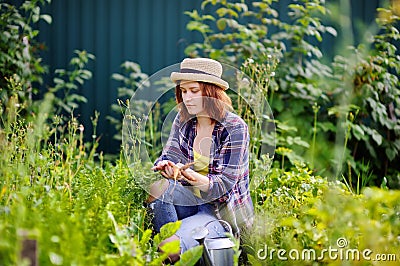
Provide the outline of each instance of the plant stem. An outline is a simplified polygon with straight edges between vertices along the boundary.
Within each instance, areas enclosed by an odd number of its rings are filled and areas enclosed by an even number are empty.
[[[312,146],[311,163],[310,162],[311,168],[312,169],[314,169],[314,165],[315,151],[316,140],[317,126],[317,116],[319,109],[319,107],[316,102],[313,107],[314,115],[313,133]]]

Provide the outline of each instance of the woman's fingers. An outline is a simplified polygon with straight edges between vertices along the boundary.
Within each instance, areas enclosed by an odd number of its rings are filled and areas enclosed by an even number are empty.
[[[163,171],[160,172],[162,176],[163,175],[165,178],[169,178],[167,174]]]
[[[180,169],[185,166],[183,165],[185,164],[179,163],[175,164],[175,166],[176,166]]]
[[[172,168],[171,167],[167,165],[165,168],[165,172],[166,172],[168,176],[172,176],[173,172],[172,173]]]
[[[160,173],[165,177],[171,179],[180,179],[183,174],[187,180],[192,181],[196,181],[193,177],[188,174],[184,174],[184,170],[185,170],[190,167],[193,163],[190,163],[185,165],[181,163],[176,164],[171,161],[167,160],[163,160],[158,163],[157,166],[154,166],[150,169],[161,171]]]
[[[154,170],[163,170],[165,167],[166,166],[170,163],[169,162],[168,160],[163,160],[159,162],[158,163],[157,165],[152,167],[151,169]]]
[[[188,173],[190,171],[181,170],[181,173],[184,177],[186,179],[189,181],[196,181],[196,179]]]

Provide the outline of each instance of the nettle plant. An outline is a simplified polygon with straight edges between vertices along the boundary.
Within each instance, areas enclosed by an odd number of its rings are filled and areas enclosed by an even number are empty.
[[[347,133],[346,156],[342,156],[347,169],[347,175],[350,183],[363,179],[364,183],[375,180],[375,184],[386,183],[393,188],[400,188],[400,182],[398,172],[400,168],[396,163],[400,157],[400,109],[400,85],[398,76],[400,69],[400,57],[395,43],[400,37],[398,27],[399,17],[389,9],[379,8],[380,16],[375,20],[380,30],[366,45],[362,44],[357,47],[350,47],[355,59],[353,64],[341,56],[337,56],[334,62],[335,78],[339,81],[335,91],[333,102],[337,107],[343,96],[348,98],[347,103],[349,107],[345,113],[347,117],[346,121]],[[350,80],[351,90],[342,85],[345,79]],[[351,179],[351,174],[356,175],[356,181]],[[372,47],[368,49],[367,45]]]
[[[268,79],[268,87],[264,93],[272,109],[277,127],[277,157],[285,157],[289,159],[286,167],[290,167],[296,161],[307,161],[313,154],[306,154],[311,147],[309,143],[312,138],[315,145],[315,117],[308,114],[314,114],[315,106],[325,105],[329,100],[325,92],[327,88],[321,80],[331,76],[331,68],[319,62],[323,55],[318,45],[323,41],[324,34],[336,35],[335,29],[323,24],[321,18],[329,13],[323,1],[297,1],[287,6],[289,21],[282,21],[276,7],[278,1],[273,0],[254,2],[250,6],[241,2],[211,1],[203,1],[202,9],[211,8],[215,15],[200,15],[196,10],[186,13],[191,19],[187,26],[188,30],[200,32],[204,39],[204,43],[195,43],[188,46],[185,52],[190,56],[205,55],[232,64],[241,66],[242,70],[253,79],[257,85],[262,84]],[[266,71],[270,64],[273,60],[274,70]],[[332,128],[328,124],[325,128]]]

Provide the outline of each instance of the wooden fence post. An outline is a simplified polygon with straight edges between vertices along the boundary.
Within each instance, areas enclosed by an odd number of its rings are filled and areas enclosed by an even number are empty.
[[[23,260],[28,260],[30,266],[38,266],[38,245],[37,241],[32,235],[32,233],[26,230],[20,230],[18,231],[19,239],[21,239],[21,244],[20,259]]]

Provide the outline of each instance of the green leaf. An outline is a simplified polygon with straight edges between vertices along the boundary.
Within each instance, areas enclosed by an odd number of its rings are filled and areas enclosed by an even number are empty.
[[[290,126],[286,124],[280,123],[279,124],[278,122],[277,127],[280,129],[284,132],[290,132],[288,131],[297,132],[297,128],[293,126]]]
[[[286,139],[287,143],[291,145],[295,144],[301,146],[306,147],[304,148],[308,148],[310,147],[309,143],[306,143],[308,142],[302,140],[299,136],[294,137],[294,138],[290,136],[289,135]]]
[[[224,8],[219,8],[216,12],[220,18],[221,17],[222,17],[228,14],[232,17],[238,18],[239,17],[238,13],[231,9],[226,8],[222,7]]]
[[[163,253],[165,253],[169,255],[171,254],[175,254],[179,253],[180,249],[180,241],[178,240],[175,240],[168,242],[162,245],[160,248],[161,249]]]
[[[80,76],[84,79],[88,80],[92,78],[92,72],[88,70],[85,69],[81,71]]]
[[[332,131],[330,132],[335,132],[336,130],[336,126],[331,122],[322,122],[318,123],[318,126],[325,132]]]
[[[198,10],[193,10],[192,12],[188,11],[184,12],[184,14],[189,16],[190,17],[195,20],[200,20],[200,17],[197,11]]]
[[[161,233],[156,234],[154,238],[154,244],[158,246],[161,242],[162,241],[171,236],[175,234],[179,229],[181,225],[181,221],[177,221],[175,222],[171,222],[166,224],[161,227],[160,232]]]
[[[216,3],[216,1],[214,0],[204,0],[203,2],[202,0],[201,8],[203,11],[206,6],[207,5],[211,3],[213,5],[217,4]]]
[[[389,147],[385,149],[385,152],[389,160],[391,161],[397,156],[398,152],[397,150],[392,148],[393,147]]]
[[[376,145],[381,145],[383,140],[382,136],[375,130],[373,130],[372,135],[373,140],[378,144]]]
[[[244,3],[236,3],[235,2],[234,7],[238,12],[248,12],[248,6]]]
[[[331,34],[331,35],[336,37],[337,35],[337,31],[332,27],[327,27],[325,28],[327,32]]]
[[[223,18],[219,19],[217,22],[217,26],[220,31],[223,31],[225,29],[227,24],[225,19]]]
[[[33,11],[32,14],[33,12],[32,17],[32,21],[35,23],[39,21],[40,15],[40,8],[41,7],[37,6],[31,11]]]
[[[190,249],[183,253],[180,257],[180,260],[174,265],[181,266],[191,266],[196,264],[197,262],[201,257],[203,253],[203,246],[197,246]]]
[[[296,163],[300,163],[304,162],[304,158],[293,152],[289,153],[288,152],[287,156],[290,162],[294,165]]]
[[[213,16],[209,15],[204,15],[200,18],[202,18],[202,20],[210,20],[215,21],[215,18]]]
[[[214,59],[218,59],[219,58],[223,55],[223,51],[222,51],[218,49],[213,51],[210,53],[210,58]]]
[[[147,229],[143,234],[141,239],[140,241],[140,245],[143,247],[141,248],[145,248],[145,246],[149,241],[152,235],[152,231],[151,229]]]
[[[40,18],[47,22],[49,24],[53,23],[52,22],[52,18],[51,16],[47,14],[42,14],[44,15],[40,15]]]
[[[400,150],[400,139],[395,140],[393,143],[392,143],[397,150]]]
[[[249,260],[250,265],[257,266],[262,266],[261,262],[255,258],[255,257],[250,254],[247,254],[248,262]]]
[[[65,81],[59,78],[55,77],[53,80],[54,83],[57,84],[64,84],[65,82]]]
[[[165,238],[169,237],[176,233],[179,229],[181,225],[181,221],[178,221],[174,222],[168,223],[161,227],[160,232],[161,235]]]
[[[190,31],[198,31],[202,33],[206,33],[211,31],[208,25],[202,23],[197,21],[191,21],[187,24],[186,28]]]
[[[357,140],[360,140],[364,138],[365,134],[364,135],[364,131],[359,125],[355,124],[352,124],[352,132],[354,136],[355,136]]]

